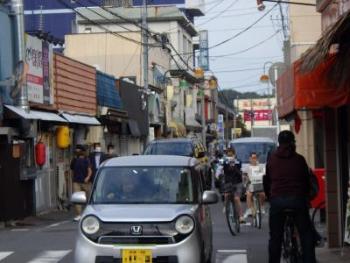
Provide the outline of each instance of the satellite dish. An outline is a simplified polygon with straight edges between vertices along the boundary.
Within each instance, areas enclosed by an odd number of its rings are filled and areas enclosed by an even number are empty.
[[[277,62],[272,64],[268,71],[269,78],[270,80],[270,82],[275,88],[276,84],[276,80],[283,74],[286,69],[286,67],[285,63],[281,62]]]

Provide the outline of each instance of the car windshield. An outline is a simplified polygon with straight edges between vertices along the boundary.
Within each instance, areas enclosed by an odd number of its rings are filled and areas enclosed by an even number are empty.
[[[173,204],[194,203],[194,198],[193,185],[191,173],[190,169],[179,167],[111,167],[102,169],[99,174],[93,190],[91,202],[95,204],[168,204]]]
[[[251,153],[254,152],[257,154],[260,163],[266,163],[268,153],[275,149],[275,144],[271,143],[255,142],[253,143],[232,143],[231,146],[235,149],[237,157],[242,163],[249,163],[249,158]]]
[[[146,155],[174,155],[185,156],[189,156],[189,157],[193,155],[193,151],[191,143],[185,142],[162,142],[160,143],[153,143],[148,146],[145,152]]]

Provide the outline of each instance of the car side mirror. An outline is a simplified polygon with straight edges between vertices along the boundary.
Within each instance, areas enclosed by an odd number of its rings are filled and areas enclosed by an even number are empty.
[[[86,194],[84,191],[79,191],[81,192],[76,192],[72,194],[70,201],[74,204],[81,204],[83,205],[87,203],[87,199]]]
[[[205,157],[205,152],[200,152],[197,154],[197,158],[201,158]]]
[[[205,204],[213,204],[217,203],[219,198],[218,197],[217,193],[214,191],[207,190],[206,192],[205,190],[202,196],[202,203]]]

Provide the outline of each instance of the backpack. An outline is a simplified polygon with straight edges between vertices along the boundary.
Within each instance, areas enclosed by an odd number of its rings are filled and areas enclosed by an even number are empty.
[[[318,194],[319,190],[319,185],[318,180],[316,176],[312,170],[312,169],[309,168],[309,181],[310,189],[309,196],[309,200],[312,200],[316,198]]]

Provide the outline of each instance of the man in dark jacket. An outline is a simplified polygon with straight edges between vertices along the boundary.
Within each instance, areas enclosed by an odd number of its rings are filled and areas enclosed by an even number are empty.
[[[278,138],[279,146],[276,151],[271,154],[268,158],[266,168],[266,175],[264,179],[264,186],[266,195],[270,197],[270,206],[269,225],[270,229],[269,252],[269,263],[275,263],[280,262],[285,219],[285,209],[291,209],[295,211],[295,221],[301,241],[303,262],[312,263],[316,263],[315,254],[315,245],[311,222],[309,214],[308,199],[310,190],[309,169],[304,157],[296,152],[295,138],[293,133],[289,131],[281,131]]]

